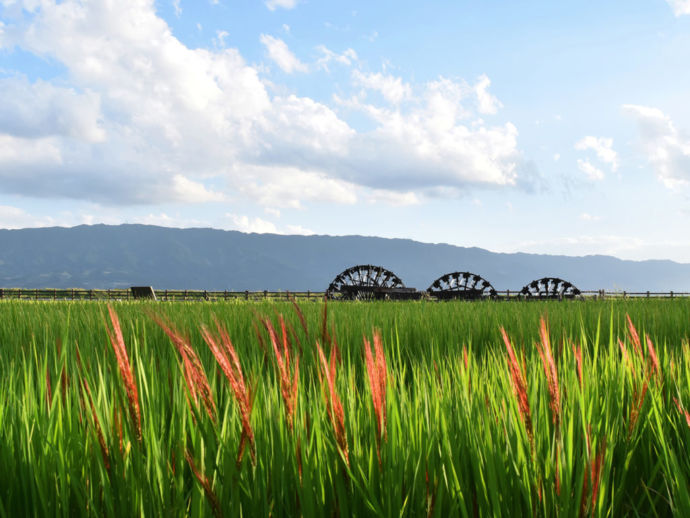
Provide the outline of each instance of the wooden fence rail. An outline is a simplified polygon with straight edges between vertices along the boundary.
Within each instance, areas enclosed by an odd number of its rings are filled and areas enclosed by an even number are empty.
[[[215,301],[250,300],[254,301],[267,300],[291,300],[289,299],[318,301],[323,299],[325,292],[299,291],[240,291],[182,290],[156,290],[157,301]],[[134,300],[130,289],[54,289],[0,288],[0,300],[19,300],[64,301],[68,300],[81,301],[93,300],[97,301]],[[580,298],[589,299],[635,299],[644,298],[667,299],[690,297],[690,292],[681,292],[671,291],[667,292],[649,291],[639,292],[596,290],[582,291]],[[520,299],[519,290],[497,291],[498,298],[502,300],[515,300]]]

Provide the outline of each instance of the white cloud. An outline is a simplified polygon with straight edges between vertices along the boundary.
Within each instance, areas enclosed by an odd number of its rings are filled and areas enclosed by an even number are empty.
[[[675,16],[678,17],[682,15],[690,15],[690,0],[667,0],[667,2],[671,7],[673,11]]]
[[[580,219],[584,221],[593,222],[599,221],[601,218],[598,216],[592,215],[588,213],[581,213],[580,215]]]
[[[57,87],[40,79],[31,84],[24,76],[15,76],[0,79],[0,99],[12,101],[0,103],[0,133],[29,138],[37,138],[51,136],[65,136],[96,142],[105,140],[105,132],[100,123],[101,116],[100,98],[98,94],[88,91],[79,94],[72,88]]]
[[[266,0],[265,3],[269,10],[273,11],[277,9],[277,8],[292,9],[298,4],[297,0]]]
[[[499,100],[487,91],[491,83],[490,79],[486,75],[482,75],[474,87],[475,94],[477,98],[479,112],[483,114],[495,114],[502,106]]]
[[[307,228],[300,225],[287,225],[285,234],[298,235],[314,235],[315,232]]]
[[[585,136],[574,145],[575,149],[580,151],[593,150],[596,154],[598,159],[604,163],[610,165],[612,171],[615,172],[618,168],[618,157],[617,153],[613,148],[613,139],[603,137]]]
[[[178,17],[179,18],[182,13],[181,3],[180,5],[181,0],[172,0],[174,10],[176,17]]]
[[[404,83],[400,77],[396,77],[379,73],[364,74],[358,70],[354,70],[352,76],[354,83],[365,88],[377,91],[389,102],[393,104],[397,104],[410,98],[412,94],[411,88],[408,84]]]
[[[172,198],[176,201],[191,203],[220,202],[225,200],[225,196],[221,193],[211,191],[202,184],[191,180],[180,174],[176,174],[172,179],[172,190],[174,194]]]
[[[369,104],[357,99],[341,103],[336,109],[353,110],[369,118],[371,130],[355,131],[333,108],[312,99],[295,95],[271,95],[255,68],[246,64],[238,50],[230,48],[190,49],[175,38],[167,24],[157,16],[151,0],[122,0],[118,3],[75,0],[25,0],[17,22],[3,34],[12,36],[8,44],[66,67],[58,81],[33,81],[17,76],[0,80],[0,98],[13,100],[0,105],[0,189],[7,194],[88,200],[105,205],[214,202],[242,196],[269,208],[302,207],[305,202],[354,204],[359,200],[377,200],[383,203],[413,203],[427,196],[454,196],[476,186],[510,187],[529,182],[517,144],[518,130],[513,124],[487,125],[480,115],[501,105],[487,96],[488,80],[481,78],[477,86],[444,78],[414,86],[387,74],[359,74],[367,88],[377,88],[392,104]],[[322,51],[324,62],[352,65],[358,57],[350,48],[341,54]],[[305,65],[288,59],[282,65],[294,71]],[[263,35],[267,47],[279,39]]]
[[[349,178],[358,183],[375,188],[426,193],[432,195],[456,195],[470,186],[515,186],[530,179],[521,178],[523,162],[517,148],[517,128],[509,122],[501,126],[489,126],[471,110],[471,106],[462,102],[471,90],[465,83],[458,83],[444,78],[424,84],[421,93],[410,101],[407,110],[382,108],[353,99],[343,102],[344,106],[364,112],[376,125],[376,130],[354,136],[346,165],[350,171]]]
[[[245,215],[239,215],[226,212],[225,217],[228,222],[227,228],[248,233],[271,233],[275,234],[279,232],[273,223],[257,217],[251,218]]]
[[[373,189],[366,198],[371,203],[382,203],[388,205],[397,207],[402,206],[419,205],[421,201],[415,192],[402,192],[380,189]]]
[[[637,119],[642,148],[660,180],[669,188],[673,188],[690,183],[690,137],[682,134],[677,130],[672,120],[659,109],[644,106],[632,105],[624,105],[623,110]]]
[[[559,153],[555,153],[553,156],[553,158],[554,162],[558,162],[560,160],[561,156]]]
[[[214,40],[215,45],[220,48],[225,48],[225,38],[229,36],[229,32],[222,30],[217,30],[216,33],[216,37]]]
[[[51,217],[38,217],[34,216],[20,208],[4,205],[0,205],[0,228],[7,229],[31,228],[53,226],[58,226],[56,220]]]
[[[294,72],[307,72],[308,68],[306,64],[302,63],[289,49],[286,43],[282,40],[266,34],[261,34],[260,39],[261,43],[266,47],[269,57],[273,61],[286,73],[291,74]]]
[[[602,170],[593,165],[589,160],[578,159],[577,163],[579,170],[586,174],[589,179],[596,181],[603,180],[605,175]]]
[[[329,63],[334,62],[347,66],[349,66],[358,61],[358,57],[356,53],[353,49],[349,48],[340,54],[337,53],[329,49],[324,45],[320,45],[315,48],[322,56],[316,60],[316,66],[318,69],[322,69],[328,72],[329,70]]]
[[[269,166],[251,166],[244,168],[245,175],[242,180],[241,184],[235,186],[238,192],[258,201],[262,206],[274,208],[302,208],[302,202],[308,201],[332,203],[349,205],[357,202],[357,186],[338,179],[330,178],[323,174],[316,172],[308,172],[297,168]]]

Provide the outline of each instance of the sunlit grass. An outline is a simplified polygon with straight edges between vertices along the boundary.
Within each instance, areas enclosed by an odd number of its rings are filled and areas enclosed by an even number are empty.
[[[338,303],[301,303],[297,309],[290,303],[115,303],[111,310],[101,303],[2,302],[0,311],[0,515],[291,516],[407,515],[516,516],[690,516],[690,349],[690,300],[673,301],[428,303]]]

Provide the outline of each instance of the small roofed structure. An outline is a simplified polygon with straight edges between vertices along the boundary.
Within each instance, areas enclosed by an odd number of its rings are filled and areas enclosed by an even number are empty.
[[[133,286],[130,288],[133,299],[137,300],[140,299],[146,299],[157,300],[155,292],[152,286]]]

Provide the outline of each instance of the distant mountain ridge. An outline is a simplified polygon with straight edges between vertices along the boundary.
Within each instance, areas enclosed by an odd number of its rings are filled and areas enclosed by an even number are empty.
[[[423,290],[443,274],[455,271],[470,271],[486,278],[498,290],[518,290],[531,281],[546,276],[560,277],[571,282],[582,290],[611,289],[634,291],[690,291],[690,265],[666,260],[628,261],[601,255],[576,257],[519,253],[509,254],[443,244],[427,244],[410,240],[355,236],[315,236],[255,234],[204,228],[183,229],[125,224],[116,226],[100,225],[9,230],[0,230],[0,287],[45,288],[121,288],[136,285],[150,285],[160,289],[257,290],[323,291],[338,273],[354,264],[372,264],[384,266],[398,275],[407,286]]]

